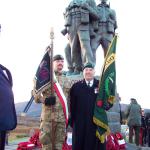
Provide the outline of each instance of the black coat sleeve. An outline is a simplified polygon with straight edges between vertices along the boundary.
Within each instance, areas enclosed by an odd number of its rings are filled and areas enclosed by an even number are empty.
[[[76,99],[74,87],[73,85],[72,88],[70,90],[70,113],[69,124],[72,128],[73,126],[74,121],[75,117],[76,105]]]

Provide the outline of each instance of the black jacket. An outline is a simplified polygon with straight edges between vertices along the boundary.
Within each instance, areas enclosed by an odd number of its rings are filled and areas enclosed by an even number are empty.
[[[10,71],[5,67],[1,65],[0,66],[0,131],[2,131],[11,130],[15,128],[17,124],[17,120],[15,108],[14,103],[14,97],[12,89],[12,79]]]
[[[71,121],[71,125],[73,128],[73,136],[72,149],[75,150],[96,150],[96,143],[97,139],[95,135],[96,131],[96,126],[93,122],[93,115],[96,98],[97,96],[98,80],[94,79],[93,85],[92,87],[88,87],[85,81],[85,80],[80,81],[74,84],[71,89],[70,94],[70,105]]]

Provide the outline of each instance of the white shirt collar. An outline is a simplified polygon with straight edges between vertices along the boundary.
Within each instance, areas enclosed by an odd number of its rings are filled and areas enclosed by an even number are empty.
[[[85,79],[87,86],[90,81],[90,87],[94,86],[93,85],[94,79],[93,79],[89,81],[86,80]]]
[[[4,69],[3,72],[7,78],[8,79],[9,79],[6,71]]]

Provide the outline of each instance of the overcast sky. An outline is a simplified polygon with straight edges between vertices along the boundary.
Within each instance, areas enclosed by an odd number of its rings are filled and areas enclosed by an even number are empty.
[[[0,35],[0,63],[9,68],[12,73],[14,84],[13,88],[15,97],[15,102],[28,101],[30,98],[31,92],[33,85],[33,80],[35,73],[44,53],[46,47],[50,42],[49,36],[50,28],[53,27],[55,35],[54,44],[54,54],[60,53],[64,56],[64,48],[67,42],[67,38],[63,36],[60,32],[63,28],[64,21],[63,17],[63,13],[69,1],[70,0],[1,0],[0,9],[0,23],[2,27]],[[150,48],[149,44],[150,28],[149,13],[150,15],[149,0],[138,1],[136,0],[109,0],[111,8],[115,9],[117,16],[118,28],[116,31],[119,36],[117,46],[116,59],[117,81],[117,91],[122,99],[122,103],[129,103],[129,99],[132,97],[137,98],[138,101],[143,107],[150,108],[150,100],[149,91],[150,79],[149,54]],[[103,53],[101,47],[97,51],[97,57],[96,74],[99,75],[103,61]]]

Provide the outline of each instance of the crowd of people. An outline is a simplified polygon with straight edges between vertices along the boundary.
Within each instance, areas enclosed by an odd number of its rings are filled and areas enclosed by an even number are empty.
[[[68,43],[65,50],[66,57],[68,64],[69,74],[72,75],[83,73],[83,79],[74,83],[69,82],[66,78],[66,72],[63,71],[64,63],[64,57],[58,54],[54,56],[52,61],[54,74],[67,100],[67,105],[69,108],[69,114],[64,105],[65,105],[62,101],[63,97],[56,91],[58,87],[53,90],[54,85],[46,83],[50,76],[46,65],[50,62],[43,59],[38,68],[39,73],[37,77],[40,85],[45,82],[45,85],[38,92],[33,90],[33,94],[35,102],[42,103],[42,110],[40,122],[40,132],[39,139],[42,146],[42,150],[61,150],[65,140],[68,128],[72,128],[72,150],[106,150],[106,139],[102,143],[96,136],[96,131],[97,127],[93,121],[94,108],[97,96],[98,95],[99,81],[94,78],[95,72],[94,68],[96,63],[96,50],[100,44],[104,50],[104,56],[106,56],[107,51],[113,37],[117,28],[116,15],[114,10],[112,10],[106,0],[101,0],[101,2],[98,6],[89,3],[85,4],[80,1],[72,0],[68,7],[67,7],[64,15],[65,19],[65,29],[62,34],[68,34],[69,45]],[[12,79],[11,74],[8,69],[1,65],[0,66],[0,80],[2,84],[0,87],[0,150],[5,150],[5,141],[8,142],[6,134],[8,130],[11,130],[15,128],[17,124],[15,107],[14,106],[14,99],[12,89]],[[131,102],[127,110],[127,114],[129,130],[129,142],[134,143],[138,146],[144,146],[147,144],[150,148],[150,114],[145,114],[135,98],[131,98]],[[103,103],[99,103],[99,106],[102,107]],[[67,117],[67,112],[69,115],[69,119]],[[66,117],[69,121],[66,123]]]
[[[97,96],[98,82],[94,77],[95,70],[93,64],[86,64],[83,69],[83,80],[79,81],[78,82],[68,86],[68,83],[63,83],[62,78],[67,74],[63,71],[64,61],[63,56],[59,55],[55,55],[53,58],[53,65],[55,74],[64,91],[67,96],[70,100],[69,102],[70,114],[68,126],[72,128],[73,135],[72,140],[72,150],[77,150],[75,149],[82,150],[96,150],[100,149],[105,150],[106,148],[106,142],[102,143],[96,138],[95,134],[96,130],[96,126],[93,122],[92,117],[93,119],[93,114],[95,102]],[[56,97],[55,101],[48,96],[50,95],[49,91],[44,91],[42,97],[36,96],[34,101],[38,102],[43,103],[42,109],[40,130],[41,130],[40,136],[39,138],[42,145],[43,150],[48,150],[52,149],[52,145],[54,144],[54,150],[60,150],[64,143],[66,135],[65,127],[66,127],[64,115],[62,108],[57,96]],[[150,147],[150,113],[145,113],[135,98],[131,98],[131,102],[126,112],[127,118],[127,124],[129,127],[129,142],[134,143],[138,146],[146,146]],[[0,146],[2,150],[4,149],[4,143],[8,144],[8,142],[6,134],[8,129],[1,129],[0,134],[1,135],[0,140]],[[10,109],[13,113],[11,122],[5,122],[1,125],[8,123],[10,130],[15,128],[16,124],[16,116],[14,107],[13,103]],[[1,66],[2,70],[1,75],[1,80],[3,76],[5,80],[10,82],[8,86],[12,87],[12,80],[10,72],[6,71],[5,67]],[[53,105],[56,111],[54,115],[51,109]],[[13,101],[13,95],[11,98],[7,97],[8,101]],[[52,125],[52,119],[55,119],[55,123],[56,124]],[[56,129],[54,135],[52,133],[52,129]],[[52,117],[52,113],[53,114],[55,118]],[[8,81],[5,79],[9,79]]]
[[[65,80],[66,77],[63,71],[64,59],[61,55],[57,55],[53,57],[53,64],[51,67],[53,71],[58,82],[67,99],[70,99],[70,110],[69,117],[70,122],[66,124],[67,111],[59,96],[56,91],[53,90],[53,85],[48,83],[49,75],[50,70],[47,69],[50,67],[46,68],[49,62],[45,60],[42,61],[39,67],[39,73],[37,77],[38,79],[39,87],[42,83],[46,83],[44,88],[42,87],[40,88],[44,90],[38,92],[33,90],[33,94],[35,102],[42,103],[42,108],[40,130],[40,136],[39,138],[42,145],[42,150],[60,150],[65,140],[66,132],[66,125],[70,125],[73,129],[73,139],[72,150],[96,150],[100,147],[105,150],[106,149],[105,142],[101,143],[95,136],[96,130],[96,126],[93,122],[94,104],[95,106],[96,99],[98,92],[98,81],[94,77],[95,70],[94,69],[96,62],[96,50],[101,43],[104,53],[105,57],[109,46],[114,36],[117,27],[116,16],[115,10],[111,9],[109,4],[107,4],[107,0],[101,0],[101,2],[97,7],[94,1],[84,1],[72,0],[69,4],[65,11],[64,18],[65,16],[65,33],[63,34],[68,34],[69,46],[67,46],[66,55],[67,55],[66,59],[68,63],[68,69],[71,69],[71,75],[79,74],[83,72],[83,79],[79,82],[72,85]],[[4,143],[1,139],[5,139],[7,128],[0,130],[0,143]],[[0,109],[3,106],[5,109],[7,99],[11,96],[13,101],[13,94],[11,90],[12,86],[10,84],[10,95],[7,96],[5,96],[6,101],[4,102],[5,106],[0,105]],[[9,80],[4,70],[0,70],[3,77]],[[14,110],[14,111],[8,118],[14,113],[15,115],[14,102],[13,104],[13,109],[8,107],[7,109]],[[11,129],[15,127],[16,123],[16,116],[12,119],[14,119],[15,124]],[[0,118],[0,121],[4,120],[8,117],[3,117],[5,118]],[[80,119],[85,121],[81,124]],[[83,88],[77,88],[81,85]],[[78,92],[82,90],[84,92]],[[10,114],[5,112],[4,114]],[[2,150],[3,150],[4,146],[3,145]],[[55,87],[55,89],[59,87]]]

